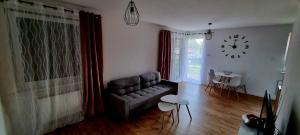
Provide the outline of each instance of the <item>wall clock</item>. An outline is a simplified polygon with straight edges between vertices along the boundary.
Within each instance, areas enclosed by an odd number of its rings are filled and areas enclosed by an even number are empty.
[[[246,38],[246,36],[242,36],[237,34],[233,35],[229,35],[227,40],[226,38],[221,46],[221,52],[223,52],[226,57],[230,57],[232,59],[237,58],[241,58],[241,56],[246,54],[247,49],[249,49],[249,42]]]

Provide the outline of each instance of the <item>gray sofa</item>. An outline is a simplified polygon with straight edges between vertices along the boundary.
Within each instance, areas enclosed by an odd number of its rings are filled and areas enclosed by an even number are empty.
[[[110,113],[118,117],[123,119],[128,120],[131,115],[138,112],[154,106],[157,104],[162,96],[169,94],[177,94],[178,90],[178,83],[173,82],[164,80],[161,80],[159,72],[149,72],[151,73],[146,73],[138,76],[134,76],[115,80],[110,81],[108,84],[108,90],[106,95],[108,100],[107,105]]]

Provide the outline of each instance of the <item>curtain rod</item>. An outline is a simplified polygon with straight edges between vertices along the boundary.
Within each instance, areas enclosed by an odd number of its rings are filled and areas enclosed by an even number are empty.
[[[204,34],[204,33],[190,32],[171,32],[177,34],[191,35]]]
[[[29,1],[21,0],[17,0],[17,2],[21,3],[19,4],[24,4],[31,5],[32,6],[36,4],[36,3]],[[57,7],[44,4],[41,5],[45,8],[50,8],[56,10],[59,8]],[[64,7],[64,11],[66,12],[73,13],[75,12],[71,9],[65,9]],[[1,2],[8,1],[10,0],[1,0]]]

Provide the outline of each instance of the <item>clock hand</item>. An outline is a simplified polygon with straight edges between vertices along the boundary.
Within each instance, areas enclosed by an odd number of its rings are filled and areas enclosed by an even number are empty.
[[[236,41],[234,41],[234,45],[230,47],[232,47],[232,49],[236,49],[237,48]]]
[[[234,44],[235,46],[237,41],[235,39]]]
[[[232,47],[235,46],[236,46],[236,41],[234,41],[233,45],[227,45]]]

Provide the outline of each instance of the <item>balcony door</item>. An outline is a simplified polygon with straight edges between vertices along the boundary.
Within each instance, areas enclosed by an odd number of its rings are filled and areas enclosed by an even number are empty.
[[[183,65],[185,70],[183,80],[188,82],[199,83],[201,82],[201,77],[202,61],[203,43],[203,39],[189,39],[187,40],[186,49],[186,54],[184,58],[185,60],[185,64]]]
[[[177,39],[173,39],[172,48],[172,56],[171,75],[171,79],[174,81],[184,81],[199,84],[201,83],[201,75],[203,67],[202,60],[203,62],[204,39],[202,38],[175,38]]]

